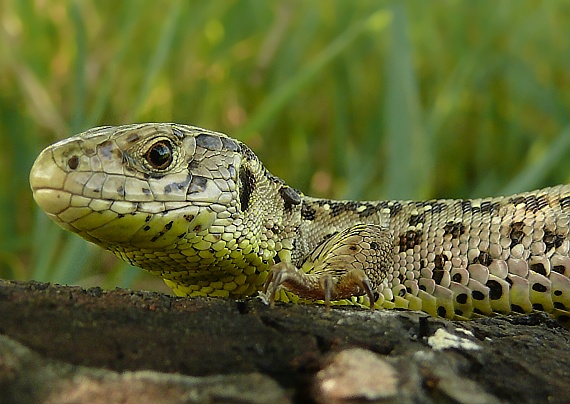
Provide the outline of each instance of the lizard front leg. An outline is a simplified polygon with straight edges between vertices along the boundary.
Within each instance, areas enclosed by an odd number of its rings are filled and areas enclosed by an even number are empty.
[[[381,226],[368,224],[359,224],[346,229],[324,241],[307,257],[299,268],[288,262],[279,263],[273,266],[265,283],[263,293],[270,303],[274,302],[277,291],[282,287],[302,298],[324,300],[328,310],[331,301],[347,299],[353,296],[367,295],[372,309],[375,301],[374,293],[393,266],[393,239],[389,231]]]

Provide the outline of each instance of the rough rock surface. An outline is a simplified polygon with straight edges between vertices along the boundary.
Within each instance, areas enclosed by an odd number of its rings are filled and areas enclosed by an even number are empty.
[[[456,322],[433,318],[421,313],[403,311],[374,311],[349,307],[332,309],[328,315],[321,306],[278,304],[271,309],[256,299],[242,301],[201,298],[178,298],[156,293],[122,290],[104,291],[31,282],[0,281],[0,401],[25,403],[40,402],[324,402],[445,402],[476,403],[511,402],[568,402],[570,398],[570,332],[543,313],[478,319],[466,322]]]

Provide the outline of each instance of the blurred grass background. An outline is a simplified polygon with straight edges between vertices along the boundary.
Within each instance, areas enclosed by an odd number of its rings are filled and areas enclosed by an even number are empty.
[[[268,2],[250,0],[157,2],[149,0],[104,1],[4,0],[0,4],[0,277],[108,287],[121,286],[165,290],[160,281],[117,261],[112,255],[58,229],[34,205],[28,185],[28,170],[40,150],[48,144],[94,126],[149,121],[171,121],[193,124],[224,132],[247,142],[272,172],[308,194],[325,197],[371,199],[402,198],[481,197],[570,182],[570,115],[570,2],[517,0],[439,1],[397,1],[295,0]]]

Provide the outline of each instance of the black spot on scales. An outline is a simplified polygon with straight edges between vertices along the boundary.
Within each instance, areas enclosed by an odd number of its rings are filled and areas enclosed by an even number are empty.
[[[463,213],[467,213],[472,211],[472,204],[470,200],[461,200],[461,205],[462,211]]]
[[[246,160],[248,161],[257,160],[257,158],[253,152],[249,147],[244,144],[242,144],[241,147],[241,153]]]
[[[195,170],[200,167],[200,166],[199,162],[195,160],[191,160],[188,164],[187,167],[190,172],[191,172]]]
[[[459,304],[463,304],[467,303],[468,297],[469,296],[465,293],[461,293],[456,296],[456,300]]]
[[[481,301],[484,300],[485,296],[481,291],[472,291],[472,295],[473,299]]]
[[[419,208],[424,208],[426,212],[427,210],[431,211],[431,213],[436,214],[440,213],[447,209],[447,205],[445,203],[436,201],[434,200],[430,200],[432,201],[418,201],[414,202],[415,206]]]
[[[425,218],[425,214],[424,213],[421,213],[417,214],[412,214],[409,219],[407,223],[411,226],[416,226],[419,224],[424,222]]]
[[[447,256],[444,254],[436,254],[434,258],[434,264],[436,269],[438,269],[443,270],[445,262],[449,260]]]
[[[196,145],[203,148],[216,151],[220,151],[222,148],[222,142],[219,136],[203,133],[201,133],[195,137]]]
[[[242,150],[241,149],[238,143],[234,140],[230,138],[224,137],[220,137],[224,149],[234,152],[239,152]]]
[[[525,235],[524,230],[523,232],[524,227],[524,223],[522,222],[513,222],[510,226],[509,238],[511,239],[511,248],[520,243],[521,243]]]
[[[400,235],[399,240],[400,252],[409,250],[414,248],[415,246],[420,244],[422,240],[421,238],[422,234],[423,234],[421,230],[407,230],[404,234]]]
[[[532,290],[543,293],[547,291],[547,287],[539,283],[534,283],[532,286]]]
[[[497,212],[502,205],[498,202],[485,201],[481,202],[479,206],[473,206],[473,201],[469,200],[460,200],[461,208],[463,213],[488,213]]]
[[[483,265],[488,267],[492,262],[493,261],[489,253],[485,251],[482,251],[473,261],[473,263],[479,263]]]
[[[358,204],[357,210],[359,217],[364,218],[365,218],[377,212],[378,211],[378,207],[379,206],[368,203],[362,203]],[[362,206],[364,206],[364,209],[362,209]]]
[[[290,210],[293,205],[297,205],[301,203],[301,198],[299,192],[294,189],[288,186],[283,186],[279,189],[279,193],[283,200],[285,205],[285,210]]]
[[[202,177],[198,176],[193,176],[190,174],[188,174],[185,180],[181,182],[176,182],[169,184],[167,184],[164,188],[164,193],[166,194],[170,193],[174,191],[181,191],[185,189],[194,179],[195,178],[197,178],[198,183]],[[192,191],[190,191],[190,187],[187,192],[187,194],[195,192],[199,192],[198,190]]]
[[[304,201],[303,200],[301,207],[301,215],[302,219],[311,221],[315,219],[316,214],[316,210],[314,208]]]
[[[112,154],[114,147],[113,142],[107,140],[98,145],[98,150],[103,157],[108,158],[112,156]]]
[[[526,207],[526,210],[528,210],[534,213],[544,208],[549,206],[548,199],[545,195],[541,195],[537,196],[533,195],[531,195],[525,198]]]
[[[240,208],[242,212],[247,210],[249,208],[251,196],[255,189],[256,184],[255,179],[252,172],[246,167],[241,167],[239,174],[239,188]]]
[[[126,142],[129,143],[134,143],[140,140],[140,137],[138,133],[134,132],[132,133],[130,133],[126,138]]]
[[[444,272],[442,269],[434,269],[432,272],[432,278],[438,286],[439,285],[440,285],[443,278]]]
[[[531,270],[532,270],[535,272],[544,276],[547,276],[546,270],[543,264],[541,263],[535,263],[530,265]]]
[[[174,127],[172,127],[172,132],[174,135],[180,139],[182,139],[186,136],[184,132],[178,128]]]
[[[488,286],[490,290],[489,296],[491,300],[498,300],[502,297],[503,293],[502,288],[500,283],[494,280],[489,280],[486,284],[487,288]]]
[[[551,250],[552,248],[556,248],[560,247],[563,244],[564,240],[564,236],[561,236],[556,234],[552,231],[548,229],[544,231],[543,242],[545,243],[547,252]]]
[[[521,306],[515,304],[511,304],[511,309],[512,311],[517,313],[524,314],[525,312]]]
[[[444,227],[444,236],[447,235],[451,235],[452,239],[458,239],[460,235],[464,233],[465,229],[465,226],[461,223],[456,223],[452,221],[448,221],[446,225]]]
[[[344,212],[346,212],[350,209],[347,208],[348,202],[339,202],[331,200],[319,200],[315,202],[317,206],[325,207],[327,204],[329,208],[329,212],[330,216],[335,217],[339,215]]]
[[[208,179],[204,177],[194,175],[196,176],[191,176],[191,179],[188,188],[187,194],[197,193],[202,192],[207,188]]]
[[[564,209],[566,209],[570,208],[570,196],[568,196],[561,198],[559,201],[560,206]]]
[[[402,205],[400,202],[395,202],[390,206],[389,207],[390,213],[390,217],[394,217],[395,216],[401,211],[403,206]]]

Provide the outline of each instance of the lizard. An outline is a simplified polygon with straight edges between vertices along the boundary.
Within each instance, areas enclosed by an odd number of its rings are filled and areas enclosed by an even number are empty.
[[[218,132],[193,126],[171,123],[147,123],[95,128],[48,146],[36,159],[29,175],[35,203],[58,225],[106,249],[127,262],[162,277],[176,295],[239,298],[260,294],[267,304],[276,300],[299,303],[347,304],[416,310],[447,319],[462,319],[539,310],[549,312],[561,322],[570,322],[570,185],[560,185],[515,195],[473,199],[436,199],[424,201],[383,200],[379,201],[328,200],[307,196],[270,173],[247,145]]]

